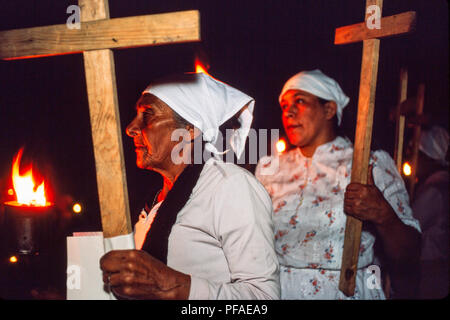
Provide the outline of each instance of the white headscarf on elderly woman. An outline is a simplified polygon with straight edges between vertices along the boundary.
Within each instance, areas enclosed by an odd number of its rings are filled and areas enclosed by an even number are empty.
[[[335,101],[337,105],[336,115],[338,120],[338,125],[341,125],[343,109],[348,105],[350,99],[346,96],[337,82],[323,73],[318,69],[310,71],[303,71],[290,78],[285,84],[279,97],[279,102],[281,102],[282,96],[289,90],[302,90],[328,101]]]
[[[243,109],[238,118],[241,127],[235,130],[231,138],[230,144],[239,159],[243,151],[253,118],[253,111],[255,102],[253,98],[230,86],[203,73],[184,73],[186,74],[168,77],[151,84],[145,89],[143,93],[151,93],[167,104],[171,108],[183,118],[189,122],[201,131],[203,136],[203,140],[207,142],[204,148],[215,155],[221,154],[214,145],[217,141],[219,137],[219,127]]]

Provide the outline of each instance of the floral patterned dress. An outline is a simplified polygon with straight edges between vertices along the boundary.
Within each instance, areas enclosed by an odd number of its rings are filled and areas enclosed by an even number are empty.
[[[261,158],[256,169],[255,175],[264,186],[272,198],[275,239],[275,246],[280,264],[281,299],[385,299],[382,288],[370,284],[373,279],[372,269],[366,268],[373,264],[375,235],[368,230],[362,230],[355,294],[351,297],[346,297],[338,288],[345,232],[346,216],[342,209],[345,189],[350,182],[353,148],[349,140],[338,136],[336,139],[318,147],[312,158],[304,157],[298,147],[282,155]],[[412,217],[407,191],[391,157],[385,151],[376,151],[371,154],[371,162],[373,166],[374,183],[383,194],[403,223],[413,227],[420,231],[418,221]],[[278,161],[278,169],[267,174],[264,169],[273,165],[273,161]]]

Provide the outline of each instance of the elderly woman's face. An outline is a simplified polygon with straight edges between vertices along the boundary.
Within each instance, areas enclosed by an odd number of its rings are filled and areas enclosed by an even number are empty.
[[[127,127],[126,132],[129,136],[133,138],[137,157],[136,163],[139,168],[146,169],[163,169],[170,165],[172,148],[179,142],[171,141],[172,131],[177,128],[177,124],[174,119],[172,109],[159,99],[149,94],[145,94],[140,97],[136,104],[137,115]]]

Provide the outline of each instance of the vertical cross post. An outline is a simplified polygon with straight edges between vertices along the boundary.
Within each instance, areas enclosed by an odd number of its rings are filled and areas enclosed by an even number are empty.
[[[401,111],[402,102],[406,101],[407,97],[408,73],[407,69],[403,68],[400,71],[400,79],[399,92],[398,103],[396,109],[396,137],[394,155],[394,160],[396,164],[397,169],[401,174],[402,168],[402,163],[404,138],[405,122],[406,117]]]
[[[128,234],[132,232],[123,149],[122,144],[119,108],[117,94],[113,53],[111,49],[83,51],[87,91],[89,104],[90,118],[94,151],[101,218],[104,238]],[[82,22],[105,19],[109,19],[109,9],[107,0],[79,0]]]
[[[363,184],[367,184],[371,140],[375,99],[379,54],[380,39],[369,39],[363,41],[363,46],[358,107],[357,119],[351,177],[351,182],[355,182]],[[359,252],[362,227],[362,221],[347,215],[346,228],[344,242],[344,249],[342,259],[339,288],[345,295],[350,296],[354,294],[357,267]],[[381,12],[382,0],[368,0],[366,4],[366,8],[372,5],[378,5]]]
[[[335,34],[335,44],[343,44],[363,41],[363,49],[361,69],[357,119],[351,178],[351,182],[366,184],[367,182],[374,109],[379,53],[380,38],[408,33],[413,30],[415,23],[415,12],[407,12],[387,17],[381,18],[382,0],[367,0],[365,22],[337,28]],[[354,295],[362,226],[362,221],[352,217],[347,217],[341,268],[339,288],[345,295],[350,296]],[[374,18],[381,20],[374,25],[368,22]]]

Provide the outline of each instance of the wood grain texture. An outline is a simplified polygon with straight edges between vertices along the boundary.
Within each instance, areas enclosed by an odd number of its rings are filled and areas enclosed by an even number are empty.
[[[113,52],[108,49],[83,52],[92,134],[96,169],[98,193],[103,232],[105,238],[128,234],[132,232],[125,167],[122,142],[119,109],[117,95]],[[80,0],[80,7],[82,7],[82,19],[103,19],[108,18],[108,2],[103,0]]]
[[[357,121],[356,128],[351,181],[366,184],[367,182],[367,172],[369,160],[373,121],[377,76],[380,40],[376,39],[371,39],[363,41],[363,54],[361,70],[359,94]]]
[[[113,19],[103,18],[91,18],[95,16],[109,16],[108,9],[92,9],[91,6],[99,6],[95,1],[82,1],[80,5],[81,13],[81,29],[68,29],[65,24],[59,25],[19,29],[0,32],[0,59],[18,59],[76,53],[90,50],[120,48],[125,48],[174,43],[200,41],[200,16],[197,10],[184,11]]]
[[[335,34],[335,39],[334,43],[337,45],[358,42],[369,39],[388,37],[405,34],[414,31],[416,20],[416,13],[413,11],[403,13],[383,18],[381,20],[381,29],[368,29],[366,23],[364,22],[342,27],[336,29]]]
[[[371,140],[372,134],[373,119],[376,87],[379,55],[379,46],[380,40],[376,39],[372,39],[363,41],[363,52],[360,81],[357,119],[354,148],[352,165],[351,182],[355,182],[363,184],[367,184]],[[346,296],[354,296],[356,274],[358,261],[362,226],[362,222],[355,218],[348,216],[347,217],[341,268],[339,288]]]
[[[378,65],[379,55],[379,39],[363,40],[363,45],[358,106],[357,121],[352,165],[351,182],[366,184],[369,162],[375,95]],[[356,276],[358,261],[362,228],[362,222],[354,217],[347,216],[340,275],[339,288],[346,296],[353,296],[355,291],[356,283]],[[378,5],[381,14],[383,0],[366,0],[365,22],[369,18],[368,9],[369,5]]]

